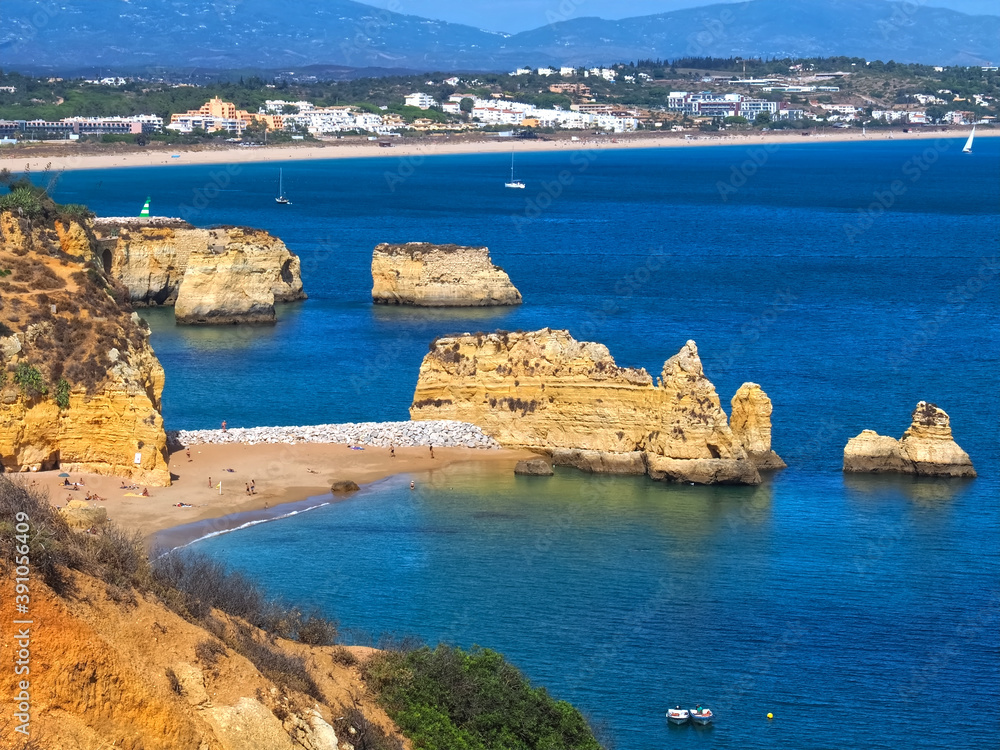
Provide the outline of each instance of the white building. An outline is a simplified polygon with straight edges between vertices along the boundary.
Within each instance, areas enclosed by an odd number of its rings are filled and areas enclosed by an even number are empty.
[[[854,115],[863,111],[863,109],[852,105],[836,104],[819,104],[820,107],[826,111],[840,115]]]
[[[533,71],[529,68],[519,68],[509,74],[511,76],[528,75]]]
[[[766,112],[773,117],[779,110],[778,103],[749,97],[742,94],[726,94],[722,95],[711,92],[700,92],[696,93],[673,91],[668,94],[667,108],[671,110],[694,116],[726,117],[741,116],[752,121],[757,115]]]
[[[873,110],[871,115],[874,120],[883,120],[886,122],[902,122],[907,120],[907,112],[900,110]]]
[[[538,68],[536,72],[541,76],[551,76],[556,74],[556,71],[552,68],[547,67],[543,68]]]
[[[283,100],[266,100],[263,108],[259,109],[261,114],[283,114],[286,108],[293,108],[300,113],[316,108],[312,102],[304,101],[291,102]]]
[[[375,134],[387,134],[394,131],[395,127],[386,125],[382,115],[363,111],[358,112],[348,105],[339,107],[313,108],[298,114],[284,116],[285,127],[304,127],[312,134],[316,135],[355,131],[369,132]]]
[[[406,106],[413,106],[422,109],[428,109],[435,105],[435,100],[429,95],[422,93],[414,93],[405,97],[405,102]]]
[[[189,133],[195,129],[201,129],[210,132],[224,131],[241,136],[246,128],[246,123],[239,119],[213,117],[209,115],[193,114],[176,114],[172,116],[172,122],[164,128],[183,133]]]
[[[559,72],[562,77],[573,77],[576,73],[576,68],[563,66],[561,67]]]

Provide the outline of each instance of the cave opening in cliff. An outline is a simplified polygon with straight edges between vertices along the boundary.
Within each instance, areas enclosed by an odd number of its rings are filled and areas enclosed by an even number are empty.
[[[105,273],[110,275],[112,268],[112,253],[110,249],[104,249],[102,256],[102,262]]]
[[[291,260],[286,260],[283,265],[280,271],[280,276],[283,282],[287,284],[291,284],[293,280],[293,275],[291,271]]]

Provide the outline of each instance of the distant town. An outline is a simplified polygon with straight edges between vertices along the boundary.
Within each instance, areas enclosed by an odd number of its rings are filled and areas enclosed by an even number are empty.
[[[997,121],[1000,78],[996,67],[949,68],[869,62],[852,58],[810,61],[733,60],[646,61],[597,68],[522,68],[503,74],[417,76],[333,82],[256,79],[205,86],[116,75],[77,80],[31,78],[11,73],[0,75],[0,144],[42,140],[91,140],[144,144],[152,140],[223,138],[230,141],[278,141],[353,136],[376,138],[485,131],[505,135],[529,135],[567,131],[591,131],[617,134],[638,131],[690,131],[782,128],[993,125]],[[133,111],[145,101],[157,109]],[[50,116],[62,110],[74,110],[63,117]]]

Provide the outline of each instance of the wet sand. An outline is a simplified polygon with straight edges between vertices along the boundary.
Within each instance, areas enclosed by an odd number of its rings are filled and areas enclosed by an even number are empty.
[[[121,488],[132,481],[115,477],[73,473],[67,481],[83,483],[75,491],[64,487],[60,470],[21,475],[24,481],[48,492],[52,504],[63,505],[69,500],[86,500],[87,491],[103,498],[92,504],[106,508],[111,521],[141,532],[146,538],[171,527],[217,519],[211,530],[231,529],[254,517],[279,515],[318,503],[302,503],[312,497],[327,502],[345,498],[330,491],[331,483],[348,479],[362,486],[395,475],[420,473],[463,461],[513,467],[517,460],[534,455],[523,451],[456,448],[434,448],[434,459],[426,447],[396,448],[394,458],[386,448],[367,447],[358,451],[346,445],[305,443],[292,445],[277,444],[255,445],[195,445],[190,448],[190,461],[184,450],[171,454],[169,463],[173,481],[171,487]],[[254,482],[255,494],[247,495],[246,485]],[[232,519],[235,514],[253,514]],[[148,488],[149,497],[140,496]],[[176,507],[181,502],[192,507]]]
[[[246,148],[237,146],[221,147],[133,150],[102,153],[78,153],[79,144],[68,143],[52,147],[42,155],[30,149],[7,148],[0,150],[0,166],[19,172],[27,166],[35,173],[48,167],[53,171],[172,165],[282,163],[305,160],[378,157],[401,159],[434,155],[508,153],[513,147],[519,152],[602,150],[629,148],[647,148],[794,144],[899,140],[929,140],[965,137],[971,128],[963,127],[944,132],[937,128],[903,133],[900,128],[862,134],[855,131],[831,130],[814,130],[805,138],[800,131],[742,134],[656,134],[580,135],[576,141],[562,134],[549,140],[497,138],[469,140],[428,137],[392,139],[393,148],[384,148],[373,142],[325,142],[321,145],[289,145]],[[1000,130],[977,131],[979,137],[1000,137]]]

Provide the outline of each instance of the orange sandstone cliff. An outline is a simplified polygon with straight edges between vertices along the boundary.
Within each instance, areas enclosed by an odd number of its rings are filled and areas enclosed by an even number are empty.
[[[410,412],[412,419],[452,419],[473,423],[504,445],[548,452],[557,464],[570,464],[589,471],[615,473],[646,473],[653,479],[702,483],[758,484],[761,480],[756,463],[731,427],[712,383],[705,376],[695,343],[689,340],[676,355],[667,360],[656,383],[646,370],[618,367],[605,345],[574,340],[567,331],[545,329],[533,332],[462,335],[437,339],[422,363]],[[754,410],[753,452],[770,455],[770,401],[765,408]]]
[[[375,304],[395,304],[432,307],[491,306],[520,305],[523,298],[505,271],[492,263],[488,248],[411,242],[403,244],[381,244],[374,248],[371,269],[373,280],[372,297]]]
[[[920,401],[912,413],[911,424],[900,440],[881,435],[871,430],[865,430],[849,440],[845,447],[843,468],[844,472],[861,473],[900,473],[927,476],[960,477],[975,477],[976,473],[970,457],[953,439],[949,415],[934,404]]]
[[[129,307],[124,290],[105,274],[95,253],[96,242],[86,219],[55,218],[45,213],[29,218],[6,211],[0,214],[0,460],[5,471],[29,471],[59,467],[65,470],[127,476],[145,484],[163,486],[170,483],[166,459],[166,439],[160,412],[160,399],[164,381],[163,370],[148,342],[148,328]]]
[[[306,299],[302,284],[300,260],[281,240],[265,231],[236,227],[201,229],[176,219],[154,218],[102,218],[94,221],[99,237],[100,260],[105,270],[125,287],[133,304],[137,306],[174,305],[178,323],[187,324],[274,323],[276,303]]]

